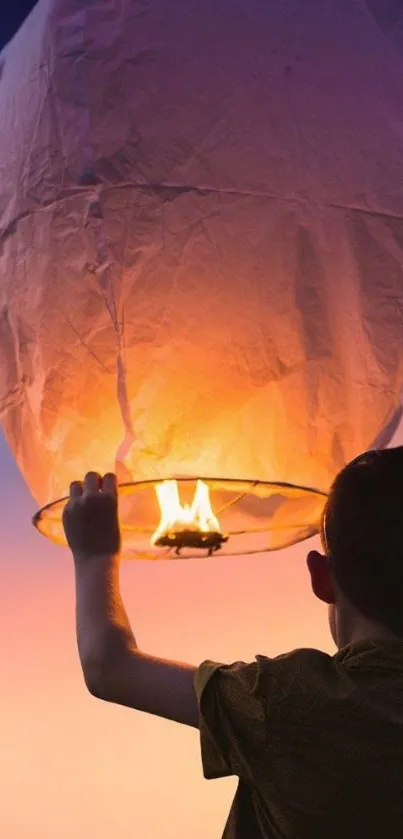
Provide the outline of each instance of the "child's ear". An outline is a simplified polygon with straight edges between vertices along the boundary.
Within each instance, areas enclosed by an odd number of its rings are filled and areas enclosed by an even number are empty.
[[[327,557],[315,550],[308,552],[307,559],[307,566],[310,573],[312,590],[316,597],[327,604],[334,604],[335,600],[335,595],[332,577],[329,568]]]

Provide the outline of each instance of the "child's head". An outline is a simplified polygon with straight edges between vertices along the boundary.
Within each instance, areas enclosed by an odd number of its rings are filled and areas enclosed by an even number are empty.
[[[333,483],[323,518],[322,533],[323,555],[313,551],[307,557],[314,593],[330,606],[330,626],[336,644],[340,647],[361,635],[375,634],[392,634],[403,638],[403,447],[367,452],[356,459],[342,470]]]

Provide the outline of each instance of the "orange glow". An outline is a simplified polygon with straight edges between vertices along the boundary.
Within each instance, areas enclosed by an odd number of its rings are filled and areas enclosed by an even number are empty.
[[[220,533],[219,521],[213,512],[211,505],[208,485],[201,480],[197,481],[195,494],[191,505],[181,503],[176,480],[166,480],[156,486],[156,492],[160,508],[161,517],[160,522],[151,540],[152,544],[157,544],[165,535],[180,533],[184,531],[199,533]]]

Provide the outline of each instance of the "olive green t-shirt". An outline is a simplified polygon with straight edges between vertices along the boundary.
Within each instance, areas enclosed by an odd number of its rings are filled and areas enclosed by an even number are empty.
[[[311,649],[302,649],[274,658],[257,656],[255,662],[224,665],[204,661],[196,673],[195,684],[199,702],[201,747],[204,776],[209,779],[233,775],[239,778],[238,788],[222,839],[383,839],[403,839],[403,641],[369,641],[346,647],[333,656]]]

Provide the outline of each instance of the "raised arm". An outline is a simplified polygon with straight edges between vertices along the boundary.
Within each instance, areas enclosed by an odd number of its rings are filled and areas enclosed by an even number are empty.
[[[78,649],[85,682],[90,692],[98,698],[127,706],[197,728],[199,724],[198,706],[194,686],[195,666],[154,657],[139,650],[124,607],[119,587],[120,541],[116,477],[109,474],[102,479],[95,473],[88,473],[83,483],[75,482],[71,485],[69,501],[64,511],[63,520],[67,540],[74,559],[76,586],[76,622]]]

